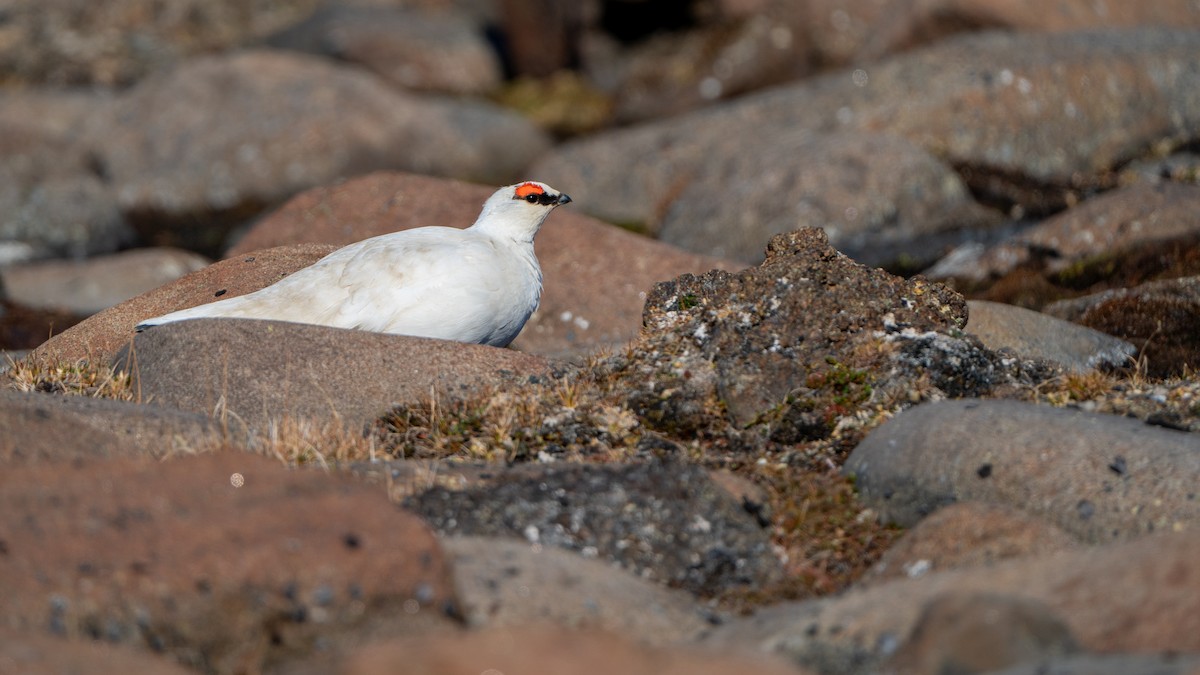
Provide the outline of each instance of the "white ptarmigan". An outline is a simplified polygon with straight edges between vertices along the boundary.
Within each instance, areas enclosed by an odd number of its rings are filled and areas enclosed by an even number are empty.
[[[469,342],[504,347],[513,341],[540,302],[543,276],[534,251],[533,241],[547,215],[556,207],[571,202],[570,197],[543,183],[529,181],[501,188],[486,201],[476,222],[468,228],[424,227],[377,236],[347,246],[265,288],[249,294],[186,309],[143,321],[136,330],[188,319],[215,317],[266,319]]]

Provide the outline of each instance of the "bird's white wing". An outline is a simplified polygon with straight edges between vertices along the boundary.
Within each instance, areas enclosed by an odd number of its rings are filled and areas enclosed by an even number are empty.
[[[344,292],[344,300],[338,309],[336,323],[366,330],[498,344],[511,331],[509,314],[523,313],[521,325],[537,302],[536,291],[530,299],[528,270],[522,275],[511,251],[502,250],[496,240],[467,231],[450,228],[424,228],[376,238],[359,250],[342,268],[337,284]]]

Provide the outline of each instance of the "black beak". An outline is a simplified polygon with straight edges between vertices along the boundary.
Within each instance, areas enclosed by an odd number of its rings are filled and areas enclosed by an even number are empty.
[[[559,205],[564,205],[571,202],[572,200],[570,196],[564,193],[563,193],[558,196],[557,203]]]

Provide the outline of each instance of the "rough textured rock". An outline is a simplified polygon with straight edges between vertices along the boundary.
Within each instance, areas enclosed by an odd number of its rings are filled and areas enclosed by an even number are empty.
[[[1111,290],[1080,298],[1053,303],[1045,308],[1046,313],[1126,339],[1138,348],[1138,354],[1146,358],[1146,373],[1154,377],[1168,377],[1196,371],[1200,366],[1200,275],[1146,283],[1130,289]]]
[[[5,625],[134,646],[163,653],[184,665],[214,673],[254,672],[361,640],[363,635],[395,636],[427,626],[446,624],[446,607],[454,602],[450,572],[433,535],[416,517],[398,511],[375,489],[314,471],[285,469],[278,461],[241,453],[219,453],[171,460],[117,460],[10,467],[0,474],[5,555],[0,556],[0,590],[6,599],[0,609]]]
[[[253,320],[199,319],[160,325],[137,335],[130,347],[115,358],[122,368],[134,376],[133,386],[147,399],[167,407],[239,421],[264,434],[279,421],[341,422],[351,432],[365,427],[395,406],[458,396],[479,387],[507,382],[517,387],[526,378],[547,374],[549,367],[545,360],[518,352],[481,345],[291,323]]]
[[[1134,538],[1148,533],[1200,528],[1200,505],[1195,488],[1200,476],[1200,435],[1164,429],[1117,416],[1093,414],[1013,401],[960,400],[931,403],[906,410],[872,432],[851,454],[843,470],[854,476],[862,498],[889,520],[910,526],[942,505],[967,499],[1007,504],[1028,511],[1085,540],[1095,542]]]
[[[483,94],[501,85],[502,72],[498,56],[485,38],[483,27],[468,15],[450,9],[432,12],[400,7],[360,7],[335,4],[323,7],[307,19],[268,39],[272,47],[302,51],[341,60],[364,67],[391,83],[405,89],[460,94]]]
[[[25,632],[0,629],[0,675],[63,675],[86,672],[91,675],[185,675],[196,672],[183,668],[164,657],[106,644],[100,641],[78,642],[31,631]]]
[[[468,624],[475,628],[519,627],[524,624],[547,623],[574,628],[596,628],[631,637],[648,644],[661,645],[689,641],[709,626],[710,617],[690,595],[678,590],[668,589],[613,567],[610,563],[549,546],[497,537],[447,537],[440,540],[453,566],[460,608]]]
[[[1015,306],[978,300],[968,302],[970,316],[966,330],[978,337],[991,350],[1009,349],[1025,357],[1052,361],[1073,372],[1081,373],[1104,367],[1123,367],[1132,365],[1138,349],[1124,340],[1041,313]]]
[[[657,285],[647,300],[643,322],[648,326],[629,363],[617,366],[624,377],[633,378],[631,403],[644,418],[679,432],[709,426],[708,411],[723,408],[735,425],[768,424],[784,443],[820,439],[831,433],[826,421],[855,408],[902,395],[905,402],[917,381],[955,397],[986,390],[1014,376],[993,354],[960,335],[966,320],[966,303],[957,293],[919,278],[907,280],[861,265],[832,249],[821,230],[807,229],[771,239],[764,264],[736,274],[714,271],[699,277],[688,275]]]
[[[825,673],[861,674],[878,672],[878,665],[910,636],[923,608],[933,599],[948,592],[998,594],[1040,602],[1064,621],[1082,649],[1109,652],[1200,652],[1200,616],[1193,610],[1200,600],[1200,581],[1193,561],[1200,552],[1200,535],[1191,533],[1153,535],[1136,541],[1007,561],[983,568],[944,572],[909,581],[899,581],[849,592],[835,598],[782,604],[760,610],[756,615],[715,629],[704,641],[710,646],[749,646],[786,655],[795,662]]]
[[[0,425],[6,430],[0,441],[0,463],[15,464],[125,456],[161,457],[177,452],[192,452],[216,447],[226,440],[224,431],[203,416],[150,405],[54,394],[20,392],[0,389]]]
[[[561,146],[533,167],[533,173],[552,184],[583,185],[572,194],[581,209],[613,223],[656,223],[703,165],[741,151],[741,134],[730,129],[780,133],[883,132],[901,136],[960,170],[970,188],[994,201],[1019,205],[1028,214],[1062,207],[1073,190],[1104,185],[1110,170],[1166,139],[1190,139],[1200,124],[1200,66],[1193,57],[1200,41],[1196,32],[1140,29],[1062,34],[993,33],[953,38],[863,69],[859,77],[851,72],[833,73],[670,120],[600,134]],[[653,162],[631,169],[628,157],[651,156]]]
[[[83,315],[95,313],[165,284],[207,266],[210,262],[201,256],[177,249],[140,249],[91,258],[85,261],[53,261],[0,268],[0,280],[9,299],[30,307],[60,309]]]
[[[224,297],[233,297],[260,289],[303,267],[310,265],[337,248],[325,245],[305,244],[251,252],[226,259],[97,314],[43,342],[30,357],[45,363],[72,362],[83,359],[105,362],[133,339],[135,326],[143,320]]]
[[[689,253],[584,217],[568,208],[558,210],[546,223],[537,237],[536,248],[545,278],[541,306],[512,346],[518,350],[550,356],[577,356],[600,348],[616,346],[637,337],[645,294],[655,282],[688,272],[736,268],[731,262]],[[317,242],[343,245],[385,233],[424,226],[466,227],[475,221],[481,205],[494,188],[401,173],[379,173],[332,186],[316,188],[300,195],[256,224],[232,250],[234,255],[258,248],[302,242]],[[578,185],[554,185],[573,196]]]
[[[658,235],[662,240],[692,251],[754,263],[762,260],[762,252],[770,236],[804,227],[823,227],[834,247],[858,261],[871,265],[900,264],[917,269],[933,261],[941,245],[955,243],[960,237],[999,225],[1001,216],[976,204],[958,176],[950,167],[904,139],[882,134],[854,133],[805,134],[770,128],[763,130],[746,129],[739,134],[739,152],[717,157],[699,167],[665,213]]]
[[[945,506],[920,521],[885,552],[879,561],[859,584],[872,584],[904,578],[918,578],[932,572],[963,568],[982,567],[1005,559],[1050,553],[1080,547],[1079,540],[1053,524],[1032,516],[1014,507],[967,500]]]
[[[588,465],[545,469],[533,475],[518,474],[481,489],[456,490],[435,486],[405,503],[445,535],[505,535],[548,546],[559,547],[608,560],[646,578],[708,596],[735,588],[757,588],[779,576],[781,569],[771,550],[768,534],[729,494],[714,484],[701,467],[655,462],[616,466]]]
[[[1200,234],[1200,186],[1169,183],[1139,184],[1111,191],[1087,200],[1020,233],[1009,240],[990,247],[964,246],[957,256],[941,261],[926,273],[932,278],[960,280],[971,283],[979,283],[1001,277],[1021,266],[1033,266],[1048,273],[1062,276],[1068,282],[1084,273],[1088,265],[1115,260],[1136,246],[1143,246],[1149,242],[1177,239]]]
[[[923,609],[909,637],[888,664],[897,673],[923,674],[932,673],[989,673],[1009,666],[1071,655],[1080,650],[1063,621],[1041,602],[1017,596],[951,592],[930,600]]]
[[[463,635],[442,635],[431,638],[405,640],[367,646],[347,661],[339,671],[340,675],[380,675],[401,672],[447,675],[458,673],[526,673],[530,675],[598,675],[617,672],[632,675],[735,675],[750,672],[766,675],[803,675],[807,672],[761,654],[718,652],[695,647],[655,648],[609,634],[595,631],[570,631],[560,627],[535,625],[514,629],[496,629]]]
[[[339,178],[382,168],[401,168],[433,174],[507,182],[547,146],[547,139],[527,120],[489,104],[418,98],[401,93],[359,70],[334,66],[316,58],[286,52],[252,51],[200,58],[141,82],[89,121],[89,136],[98,153],[98,162],[115,187],[122,210],[147,241],[180,244],[216,251],[229,227],[301,190]]]

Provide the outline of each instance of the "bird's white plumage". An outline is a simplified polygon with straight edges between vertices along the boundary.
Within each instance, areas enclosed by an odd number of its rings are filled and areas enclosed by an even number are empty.
[[[571,198],[542,183],[528,182],[501,188],[486,201],[478,219],[470,228],[424,227],[379,236],[349,245],[268,287],[246,295],[175,312],[141,322],[137,329],[183,320],[208,317],[268,319],[505,346],[515,338],[539,303],[543,279],[532,242],[548,213]]]

